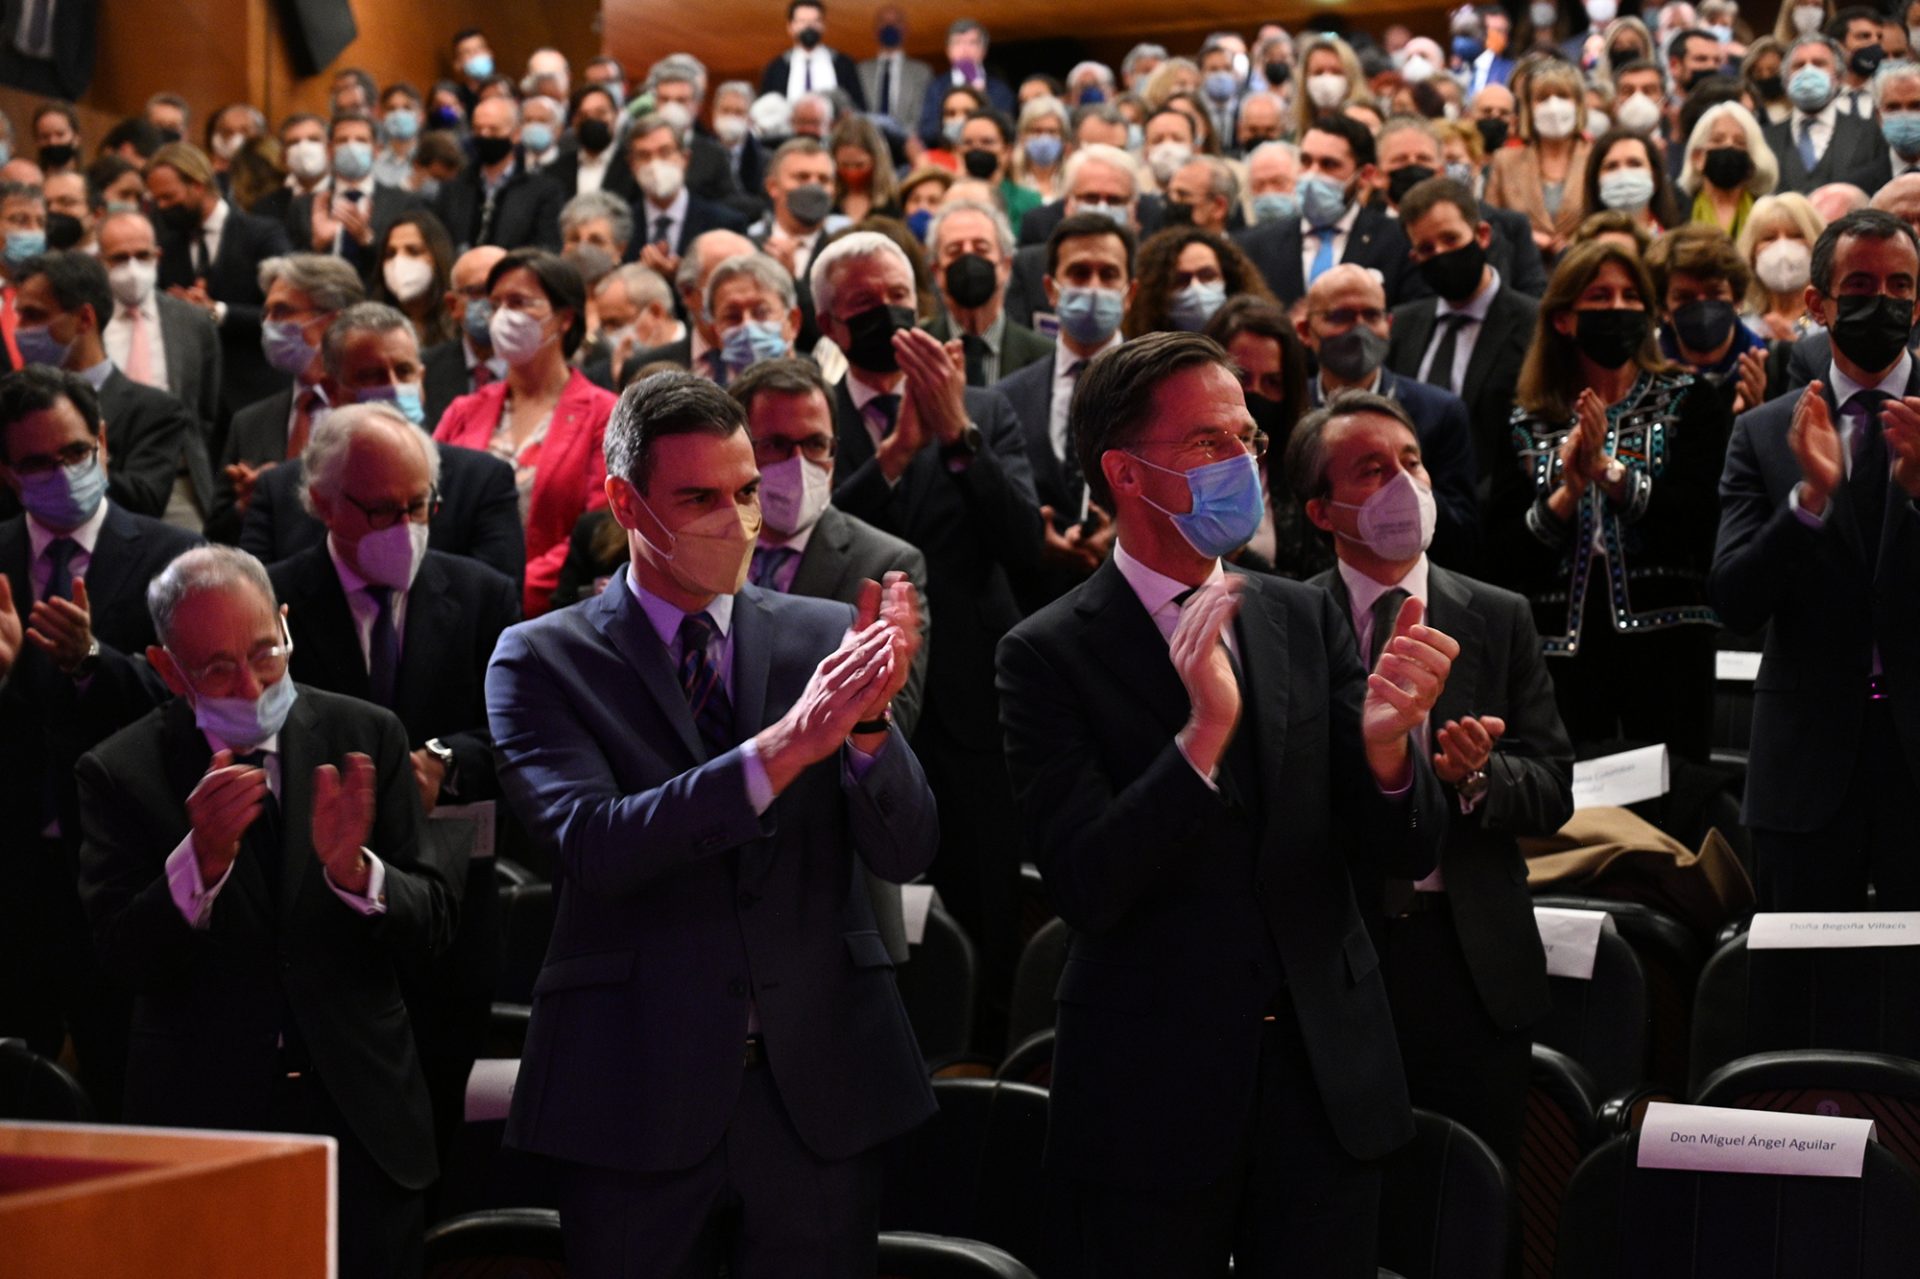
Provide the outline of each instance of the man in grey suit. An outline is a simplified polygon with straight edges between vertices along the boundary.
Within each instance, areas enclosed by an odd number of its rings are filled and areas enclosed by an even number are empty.
[[[931,619],[926,604],[926,560],[915,547],[829,505],[835,443],[831,390],[815,365],[804,359],[787,358],[756,363],[727,389],[745,411],[761,479],[760,495],[763,523],[749,571],[749,582],[765,590],[858,604],[864,583],[903,574],[920,595],[922,644],[906,682],[892,703],[894,723],[910,740],[921,708]],[[909,958],[899,886],[867,871],[866,877],[878,927],[896,964]]]
[[[1830,182],[1849,182],[1871,192],[1884,184],[1889,171],[1889,148],[1877,123],[1841,112],[1835,101],[1846,60],[1836,43],[1824,35],[1800,37],[1789,49],[1782,70],[1795,103],[1788,119],[1764,126],[1763,137],[1779,163],[1777,190],[1808,193]],[[1814,95],[1821,74],[1825,77],[1825,98]],[[1801,88],[1797,97],[1791,87],[1799,76]]]
[[[198,531],[211,505],[213,493],[210,457],[221,422],[220,397],[223,361],[217,328],[206,311],[156,290],[160,250],[152,223],[142,212],[112,213],[100,222],[96,235],[100,261],[107,269],[115,306],[103,334],[108,357],[129,380],[175,396],[193,413],[196,429],[187,433],[181,471],[166,510],[167,521]]]
[[[858,64],[858,79],[872,116],[894,122],[902,134],[910,133],[917,123],[921,105],[933,75],[927,62],[907,56],[903,50],[907,29],[907,14],[901,6],[889,4],[878,9],[873,18],[876,41],[879,47],[877,55]]]

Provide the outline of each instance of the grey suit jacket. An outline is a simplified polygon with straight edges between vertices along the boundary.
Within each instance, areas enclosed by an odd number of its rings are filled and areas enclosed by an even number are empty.
[[[928,63],[904,55],[900,60],[898,81],[893,87],[894,102],[888,116],[899,124],[903,131],[911,132],[916,126],[923,101],[933,73]],[[857,68],[860,85],[872,113],[878,116],[884,109],[880,96],[880,59],[876,57],[860,61]]]
[[[1037,362],[1051,359],[1056,344],[1009,315],[1002,337],[997,381]],[[927,331],[943,342],[956,338],[958,334],[949,316],[940,313],[926,324]]]
[[[1810,172],[1800,156],[1795,131],[1798,121],[1794,118],[1764,126],[1763,137],[1778,161],[1779,175],[1776,191],[1809,192],[1830,182],[1849,182],[1872,194],[1889,180],[1889,148],[1878,125],[1851,115],[1837,113],[1831,138]]]

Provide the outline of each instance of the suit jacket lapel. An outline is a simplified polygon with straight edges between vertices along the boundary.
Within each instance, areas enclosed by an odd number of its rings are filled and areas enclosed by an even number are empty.
[[[855,407],[844,380],[836,392],[836,415],[837,451],[839,455],[837,474],[842,475],[850,473],[874,457],[876,451],[862,413]]]
[[[1465,372],[1460,396],[1471,409],[1484,385],[1513,327],[1515,317],[1501,306],[1504,285],[1497,291],[1474,343]]]
[[[732,642],[731,690],[736,734],[744,739],[766,727],[764,719],[772,647],[772,620],[757,588],[746,587],[735,594],[730,626]]]
[[[136,562],[132,547],[138,536],[131,519],[121,508],[109,500],[107,516],[101,528],[84,577],[88,594],[94,609],[120,598]]]
[[[371,684],[356,625],[343,586],[324,541],[303,554],[302,573],[306,607],[289,611],[289,629],[294,635],[296,657],[304,653],[311,654],[311,661],[326,671],[324,686],[363,700],[371,699]]]
[[[1284,758],[1289,702],[1289,649],[1285,624],[1286,608],[1278,596],[1264,591],[1256,574],[1242,574],[1246,588],[1238,621],[1239,657],[1247,703],[1255,709],[1256,747],[1267,813],[1276,816],[1285,811],[1279,764]]]
[[[620,653],[677,734],[689,758],[703,762],[708,755],[696,729],[686,697],[671,666],[668,650],[660,641],[623,575],[619,574],[589,607],[594,625]]]
[[[1165,733],[1172,736],[1185,724],[1191,703],[1170,658],[1167,643],[1123,575],[1109,560],[1090,578],[1074,609],[1087,623],[1085,646],[1110,671],[1122,687],[1138,695]]]

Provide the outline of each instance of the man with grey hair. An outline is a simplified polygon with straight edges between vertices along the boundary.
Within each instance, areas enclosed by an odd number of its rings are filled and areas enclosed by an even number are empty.
[[[702,307],[720,341],[722,376],[718,379],[724,386],[755,363],[790,356],[802,324],[795,283],[782,265],[762,252],[725,259],[710,274]]]
[[[1239,194],[1239,184],[1230,166],[1218,157],[1203,154],[1195,156],[1174,172],[1165,192],[1167,216],[1176,224],[1184,222],[1217,235],[1224,235]]]
[[[205,528],[210,541],[236,543],[253,489],[263,471],[303,450],[313,424],[330,403],[323,384],[325,374],[320,349],[325,330],[339,312],[365,298],[360,273],[340,258],[315,254],[290,254],[266,260],[260,267],[260,283],[266,295],[263,330],[269,363],[286,379],[284,390],[241,409],[232,419],[214,478],[214,497]]]
[[[1098,90],[1100,102],[1110,101],[1116,94],[1114,73],[1106,64],[1097,61],[1087,60],[1075,64],[1068,73],[1066,80],[1067,101],[1076,107],[1088,101],[1087,95],[1089,91]]]
[[[791,132],[794,137],[804,137],[824,142],[834,125],[837,114],[835,103],[827,93],[815,91],[803,94],[791,100]]]
[[[701,122],[701,105],[707,94],[708,74],[704,65],[690,55],[680,53],[659,60],[649,71],[645,90],[654,97],[654,110],[669,119],[679,132],[681,145],[687,156],[685,184],[696,196],[718,203],[743,200],[743,192],[735,180],[725,148]]]
[[[146,658],[177,696],[82,757],[76,769],[81,803],[80,890],[104,968],[135,994],[136,1036],[127,1063],[127,1121],[163,1126],[317,1133],[338,1141],[339,1269],[358,1276],[419,1274],[424,1226],[422,1192],[438,1175],[431,1109],[401,982],[449,943],[467,859],[427,833],[402,725],[388,709],[295,683],[288,664],[294,645],[266,573],[254,558],[230,547],[188,550],[157,575],[146,593],[157,639]]]
[[[987,387],[1022,368],[1051,356],[1055,344],[1027,327],[1008,320],[1003,303],[1012,268],[1013,238],[1004,216],[993,206],[961,199],[944,205],[935,216],[928,230],[929,263],[944,310],[927,324],[928,331],[943,342],[956,337],[961,341],[968,386]]]
[[[598,249],[616,264],[625,260],[631,243],[633,228],[633,208],[629,202],[604,190],[579,194],[570,199],[563,208],[560,217],[563,253],[585,245]]]
[[[593,310],[599,326],[595,339],[583,349],[579,363],[584,375],[597,385],[616,387],[623,385],[623,377],[637,354],[680,341],[686,334],[686,325],[676,317],[673,286],[656,271],[639,263],[627,263],[606,274],[592,289]]]
[[[1126,91],[1133,92],[1144,86],[1145,80],[1171,56],[1165,46],[1159,44],[1143,42],[1132,47],[1124,57],[1121,64],[1121,78]]]
[[[1030,326],[1034,312],[1049,309],[1044,283],[1047,268],[1046,245],[1054,229],[1069,215],[1087,212],[1102,214],[1136,231],[1140,239],[1160,228],[1164,206],[1159,196],[1140,193],[1140,171],[1131,154],[1119,148],[1095,143],[1078,149],[1067,161],[1062,175],[1064,197],[1029,212],[1021,223],[1021,246],[1015,254],[1011,279],[1006,292],[1006,311],[1013,322]]]
[[[1889,139],[1889,168],[1883,179],[1889,180],[1920,172],[1920,62],[1901,59],[1882,63],[1874,75],[1871,83],[1874,106],[1883,135]]]
[[[1836,100],[1848,59],[1835,40],[1818,34],[1800,37],[1790,45],[1781,68],[1793,105],[1789,118],[1763,126],[1762,136],[1779,163],[1778,190],[1808,192],[1831,181],[1849,182],[1869,191],[1884,183],[1888,170],[1888,145],[1877,123],[1842,109]]]
[[[734,231],[716,229],[694,239],[673,277],[675,291],[687,320],[687,334],[665,345],[637,353],[630,361],[623,375],[628,380],[635,371],[658,362],[673,363],[716,381],[722,376],[720,338],[705,311],[706,283],[714,269],[727,259],[758,252],[757,246],[744,235]]]
[[[682,129],[662,110],[636,119],[627,133],[625,157],[643,196],[633,206],[639,232],[628,254],[667,277],[673,275],[693,238],[714,229],[744,230],[747,220],[732,208],[691,191],[689,184],[691,153],[686,143],[691,131]]]
[[[930,604],[939,630],[932,643],[926,705],[915,743],[940,802],[941,852],[931,876],[983,956],[980,1003],[984,1041],[991,1041],[1006,1004],[1018,951],[1019,833],[1014,826],[992,690],[994,645],[1022,614],[1015,592],[1038,578],[1042,535],[1038,503],[1019,421],[1004,394],[966,386],[957,341],[944,344],[915,325],[917,297],[912,267],[902,248],[880,233],[855,231],[819,252],[809,275],[818,326],[846,355],[849,371],[834,393],[834,415],[838,452],[832,498],[837,507],[916,546],[927,557]]]
[[[567,196],[558,184],[532,170],[522,149],[522,125],[518,108],[510,98],[492,95],[473,106],[470,123],[474,162],[441,186],[434,207],[460,252],[477,245],[496,245],[510,250],[530,246],[558,252],[560,245],[558,216]]]

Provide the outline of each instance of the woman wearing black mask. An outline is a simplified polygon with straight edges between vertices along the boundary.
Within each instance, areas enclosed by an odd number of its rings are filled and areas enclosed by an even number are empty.
[[[1705,601],[1717,523],[1717,481],[1732,422],[1724,399],[1661,357],[1652,330],[1652,283],[1636,256],[1614,243],[1594,242],[1571,247],[1555,271],[1540,304],[1540,320],[1517,386],[1511,453],[1495,474],[1488,529],[1501,575],[1532,600],[1563,717],[1576,744],[1624,739],[1667,743],[1677,754],[1705,761],[1710,727],[1715,616]]]
[[[1009,163],[1016,132],[1012,119],[996,108],[986,107],[974,111],[963,124],[958,145],[963,168],[967,176],[991,185],[1011,224],[1017,229],[1026,213],[1039,206],[1042,201],[1038,192],[1015,183],[1010,176]]]
[[[1755,101],[1760,104],[1769,124],[1790,119],[1793,105],[1787,97],[1782,69],[1786,50],[1785,44],[1771,36],[1765,36],[1750,44],[1739,66],[1739,78]]]
[[[1778,164],[1751,112],[1737,102],[1723,102],[1703,112],[1690,135],[1678,185],[1691,200],[1690,220],[1716,226],[1731,239],[1738,239],[1755,200],[1772,192],[1779,178]]]
[[[1739,321],[1739,305],[1751,282],[1750,269],[1733,244],[1716,229],[1695,223],[1681,228],[1657,240],[1643,258],[1652,280],[1661,317],[1660,342],[1663,355],[1720,390],[1735,416],[1786,389],[1786,359],[1774,360],[1772,347]],[[1769,386],[1769,365],[1773,365],[1773,386]]]

